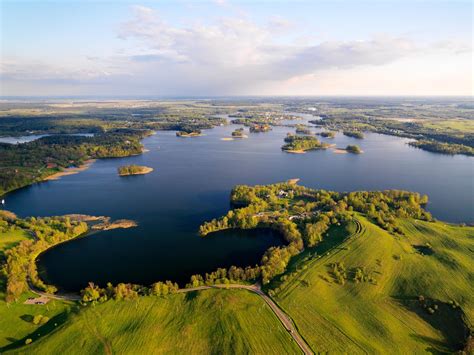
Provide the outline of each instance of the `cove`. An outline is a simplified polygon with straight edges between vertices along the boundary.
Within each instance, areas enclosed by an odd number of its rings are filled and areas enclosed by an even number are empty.
[[[429,195],[430,201],[427,208],[438,219],[450,222],[474,222],[474,158],[459,155],[451,156],[432,153],[408,146],[408,139],[368,133],[365,140],[356,140],[338,133],[334,139],[320,139],[340,147],[357,143],[365,153],[360,155],[346,154],[334,154],[331,150],[295,155],[282,152],[280,148],[287,133],[295,130],[289,127],[275,127],[269,133],[249,134],[247,139],[222,142],[221,138],[230,136],[232,131],[241,126],[229,125],[204,131],[204,136],[184,139],[175,136],[175,132],[162,131],[143,140],[147,153],[129,158],[97,160],[88,170],[56,180],[35,184],[5,195],[5,208],[22,216],[47,216],[74,213],[109,216],[113,219],[133,219],[139,224],[137,228],[105,231],[61,245],[41,255],[38,264],[42,278],[66,290],[77,291],[89,282],[123,282],[146,283],[167,279],[188,281],[188,275],[213,271],[235,256],[238,265],[260,260],[263,253],[277,238],[260,235],[242,235],[238,237],[217,234],[208,240],[197,236],[199,225],[208,220],[224,215],[229,209],[229,193],[236,184],[269,184],[300,177],[300,183],[308,187],[338,191],[404,189]],[[124,179],[117,176],[117,167],[129,164],[144,165],[154,168],[153,173]]]
[[[260,228],[247,230],[230,229],[212,233],[202,238],[197,236],[189,240],[177,249],[174,240],[155,249],[144,248],[136,249],[136,245],[142,241],[139,236],[137,241],[127,237],[125,231],[112,230],[94,234],[60,244],[40,255],[37,261],[40,277],[48,283],[58,285],[62,291],[77,291],[87,286],[87,280],[92,280],[97,284],[104,286],[109,282],[116,284],[120,282],[130,282],[147,285],[160,280],[174,280],[183,288],[193,274],[203,274],[215,270],[217,265],[224,268],[228,268],[233,265],[242,267],[255,265],[259,263],[263,254],[269,247],[283,245],[283,239],[279,233],[271,229]],[[121,243],[110,243],[110,239],[123,238]],[[61,267],[48,267],[48,265],[61,265]],[[99,246],[103,244],[107,252],[103,253],[104,249]],[[137,267],[143,272],[137,273]],[[117,259],[122,260],[118,265]],[[157,264],[163,267],[157,268]]]

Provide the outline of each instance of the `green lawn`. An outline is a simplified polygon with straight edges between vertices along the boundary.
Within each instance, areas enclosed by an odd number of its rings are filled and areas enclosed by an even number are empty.
[[[474,228],[452,226],[439,222],[434,223],[411,220],[400,221],[407,236],[395,237],[371,223],[362,217],[358,217],[361,227],[338,248],[334,249],[330,254],[307,262],[307,268],[283,286],[276,298],[278,302],[294,320],[301,333],[316,352],[381,353],[416,353],[430,351],[449,351],[456,347],[462,325],[459,309],[455,310],[439,302],[439,311],[430,316],[415,300],[419,295],[446,302],[452,300],[458,301],[466,315],[466,322],[472,324],[474,317],[474,266],[472,256],[474,248]],[[347,271],[347,280],[343,286],[337,282],[329,265],[336,262],[343,262]],[[365,272],[376,280],[376,284],[369,282],[352,282],[353,270],[358,267],[365,267]],[[432,245],[433,255],[421,255],[412,245],[424,245],[428,242]]]
[[[170,353],[179,354],[232,354],[236,353],[271,354],[299,353],[299,349],[279,321],[260,297],[245,290],[208,290],[191,293],[171,295],[167,298],[149,297],[142,297],[135,301],[111,301],[85,309],[73,315],[54,333],[20,349],[33,354],[77,353],[86,354],[109,353],[132,354]]]

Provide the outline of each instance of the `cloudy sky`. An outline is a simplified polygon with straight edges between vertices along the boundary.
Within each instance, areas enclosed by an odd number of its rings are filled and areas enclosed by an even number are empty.
[[[441,0],[327,0],[289,1],[252,0],[176,1],[166,0],[135,2],[123,0],[44,1],[0,0],[0,56],[0,96],[66,96],[70,95],[135,96],[316,95],[473,95],[473,71],[472,56],[473,10],[471,1]]]

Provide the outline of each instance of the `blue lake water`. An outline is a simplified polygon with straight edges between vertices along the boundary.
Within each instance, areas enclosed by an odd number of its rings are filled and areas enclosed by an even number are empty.
[[[190,138],[178,138],[174,132],[160,132],[142,141],[149,152],[139,156],[96,161],[88,170],[53,181],[33,185],[6,195],[6,208],[22,216],[42,216],[79,213],[137,220],[139,226],[134,229],[105,231],[61,245],[43,254],[39,261],[40,274],[48,281],[68,290],[78,290],[91,281],[102,283],[132,282],[146,284],[159,280],[170,279],[185,283],[192,274],[207,272],[234,264],[243,266],[257,263],[266,249],[282,241],[270,231],[241,232],[235,231],[202,239],[195,234],[201,222],[226,214],[229,208],[229,192],[235,184],[266,184],[284,181],[290,178],[301,178],[300,184],[311,187],[341,191],[393,189],[404,189],[430,195],[428,208],[437,219],[453,222],[474,222],[474,159],[466,156],[450,156],[431,153],[408,146],[406,139],[369,133],[363,141],[337,134],[335,139],[321,139],[343,148],[349,144],[359,144],[365,153],[360,155],[336,154],[331,150],[310,152],[301,155],[282,152],[280,148],[286,134],[295,130],[288,127],[275,127],[270,133],[248,134],[249,139],[222,141],[238,126],[230,125],[205,131],[205,136]],[[117,167],[125,164],[139,164],[155,168],[150,175],[122,177],[117,176]]]

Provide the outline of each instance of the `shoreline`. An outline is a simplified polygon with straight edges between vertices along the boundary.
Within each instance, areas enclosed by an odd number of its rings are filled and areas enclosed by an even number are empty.
[[[86,170],[97,160],[95,159],[89,159],[84,162],[84,164],[83,164],[78,167],[67,168],[63,170],[48,176],[47,176],[41,180],[43,181],[58,180],[62,177],[64,176],[73,175]]]
[[[180,138],[190,138],[204,136],[204,134],[200,133],[191,133],[187,134],[183,134],[177,135],[179,134],[175,135]]]
[[[305,154],[306,152],[306,151],[301,149],[297,150],[287,150],[283,149],[283,151],[288,153],[295,154]]]

